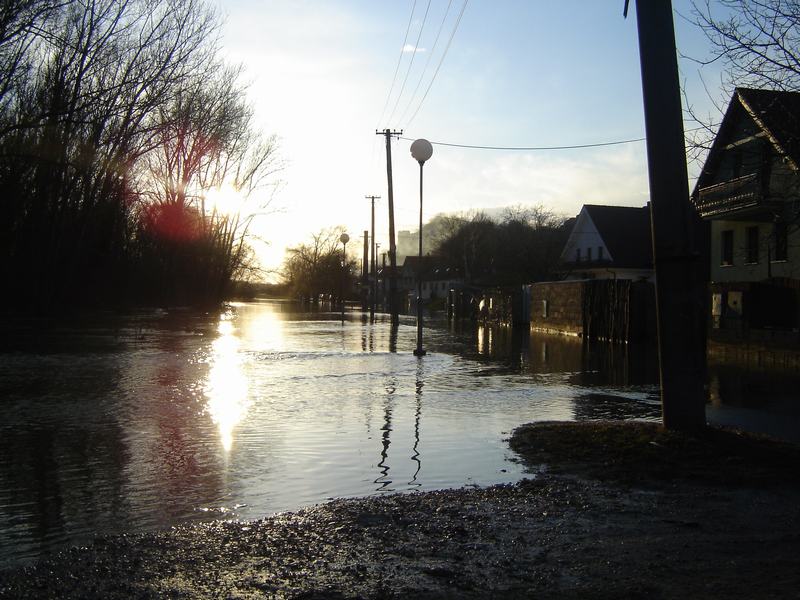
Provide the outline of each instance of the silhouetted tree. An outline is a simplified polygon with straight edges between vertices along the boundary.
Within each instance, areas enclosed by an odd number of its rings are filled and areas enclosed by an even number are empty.
[[[287,249],[282,269],[282,277],[291,295],[308,299],[316,299],[321,295],[340,296],[343,290],[350,290],[355,271],[355,262],[348,257],[342,265],[342,246],[339,240],[346,228],[340,227],[329,228],[312,235],[309,242]]]
[[[2,300],[46,308],[53,303],[119,300],[126,291],[140,296],[142,283],[135,278],[142,272],[149,245],[143,244],[142,231],[151,231],[154,221],[167,217],[185,222],[198,218],[203,244],[184,244],[179,251],[197,266],[214,250],[215,285],[205,287],[215,296],[248,255],[244,238],[250,221],[233,216],[212,215],[210,223],[203,205],[177,201],[184,213],[154,208],[174,200],[165,189],[160,196],[154,194],[156,173],[150,168],[152,156],[161,148],[176,148],[176,140],[186,133],[185,105],[180,102],[191,97],[194,121],[209,143],[199,164],[195,156],[186,160],[193,168],[190,180],[199,189],[212,171],[251,193],[273,171],[274,140],[261,140],[253,134],[249,107],[241,100],[238,71],[227,69],[218,58],[218,19],[205,0],[10,0],[0,8],[0,200],[4,219],[0,219],[0,248],[7,259],[0,268],[0,277],[16,288]],[[231,133],[221,137],[213,127],[228,119]],[[194,118],[204,110],[214,118]],[[200,86],[201,77],[208,75],[208,87]],[[172,189],[185,194],[185,188],[175,185]],[[163,290],[166,286],[155,284],[153,290]]]
[[[788,91],[800,91],[800,2],[796,0],[693,0],[691,19],[704,33],[711,46],[710,54],[705,57],[689,57],[702,66],[714,63],[724,65],[719,87],[707,88],[706,92],[713,105],[713,110],[706,114],[699,114],[687,97],[684,108],[698,128],[687,133],[690,160],[701,160],[710,148],[725,109],[736,87],[746,87]]]
[[[467,218],[454,219],[451,223],[450,233],[443,237],[434,252],[445,259],[450,265],[461,269],[467,282],[491,285],[505,285],[529,283],[554,277],[568,232],[563,225],[564,219],[540,206],[524,207],[518,206],[507,209],[500,221],[494,221],[481,212]]]

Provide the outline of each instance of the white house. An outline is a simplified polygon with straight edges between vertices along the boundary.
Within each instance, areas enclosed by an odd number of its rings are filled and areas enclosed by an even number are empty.
[[[652,249],[649,205],[640,208],[596,205],[584,205],[568,238],[561,256],[567,279],[618,279],[655,281],[652,257]]]

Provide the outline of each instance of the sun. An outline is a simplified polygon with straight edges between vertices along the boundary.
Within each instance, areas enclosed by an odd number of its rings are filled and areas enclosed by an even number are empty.
[[[225,183],[220,186],[208,190],[205,195],[206,209],[210,211],[215,211],[219,214],[224,215],[234,215],[242,212],[243,206],[245,202],[245,198],[233,184],[229,183]]]

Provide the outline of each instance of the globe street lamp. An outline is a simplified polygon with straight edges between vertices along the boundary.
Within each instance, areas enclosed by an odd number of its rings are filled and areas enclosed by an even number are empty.
[[[413,158],[418,161],[420,168],[420,199],[419,222],[419,245],[417,275],[417,345],[414,351],[415,356],[420,357],[426,354],[422,347],[422,325],[423,321],[422,302],[422,278],[421,280],[423,250],[422,246],[423,184],[423,168],[425,161],[431,158],[433,151],[431,143],[425,139],[417,139],[411,144],[410,151]]]
[[[344,299],[345,301],[346,263],[346,245],[350,239],[349,235],[346,233],[342,233],[339,239],[343,245],[342,262],[342,268],[341,299],[341,314],[342,324],[344,321],[345,306]]]

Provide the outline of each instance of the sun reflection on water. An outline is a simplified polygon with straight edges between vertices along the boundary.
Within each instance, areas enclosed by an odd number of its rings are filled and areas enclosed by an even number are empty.
[[[212,343],[212,353],[208,378],[205,391],[208,401],[205,408],[218,428],[222,445],[226,452],[231,450],[233,443],[233,431],[237,424],[243,420],[249,407],[248,392],[248,382],[242,368],[242,360],[239,350],[241,342],[237,335],[230,312],[221,316],[218,328],[219,337]]]

